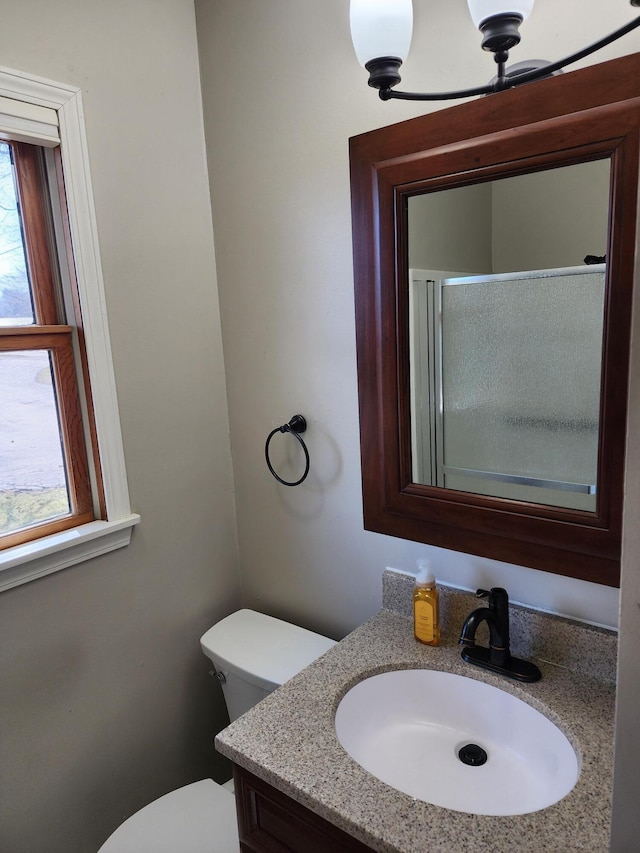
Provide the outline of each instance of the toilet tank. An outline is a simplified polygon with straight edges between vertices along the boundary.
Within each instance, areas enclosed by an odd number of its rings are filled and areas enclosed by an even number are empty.
[[[233,613],[214,625],[201,637],[201,646],[204,653],[213,662],[216,672],[221,678],[224,696],[231,722],[238,717],[333,646],[335,642],[323,636],[267,615],[248,609],[244,609]]]

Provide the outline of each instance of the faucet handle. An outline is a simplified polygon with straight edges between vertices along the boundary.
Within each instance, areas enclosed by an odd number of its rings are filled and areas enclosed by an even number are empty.
[[[488,606],[490,610],[499,612],[504,620],[508,620],[508,615],[509,600],[507,591],[499,587],[493,587],[489,590],[477,589],[476,594],[477,598],[488,598]],[[504,624],[508,625],[508,621]],[[506,629],[508,631],[508,626]]]
[[[490,602],[500,599],[508,603],[508,595],[505,589],[498,587],[492,587],[491,590],[477,589],[476,594],[476,598],[488,598]]]

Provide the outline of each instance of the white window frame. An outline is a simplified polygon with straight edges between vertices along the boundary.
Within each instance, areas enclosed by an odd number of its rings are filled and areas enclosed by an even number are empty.
[[[140,515],[131,513],[109,335],[81,95],[78,88],[31,76],[0,66],[0,138],[11,138],[51,147],[60,144],[73,249],[81,308],[98,449],[101,465],[106,519],[92,522],[0,551],[0,592],[129,544],[133,526],[140,522]]]

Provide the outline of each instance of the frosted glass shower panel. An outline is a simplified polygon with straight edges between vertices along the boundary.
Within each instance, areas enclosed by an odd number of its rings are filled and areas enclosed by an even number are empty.
[[[471,492],[595,511],[605,265],[441,280],[436,288],[440,320],[436,325],[436,379],[440,424],[436,431],[437,485]]]

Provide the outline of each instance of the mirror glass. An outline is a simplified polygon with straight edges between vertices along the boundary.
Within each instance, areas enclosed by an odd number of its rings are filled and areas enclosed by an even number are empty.
[[[605,281],[611,171],[609,157],[505,178],[414,195],[407,198],[411,438],[411,470],[414,483],[595,513],[596,507]]]

